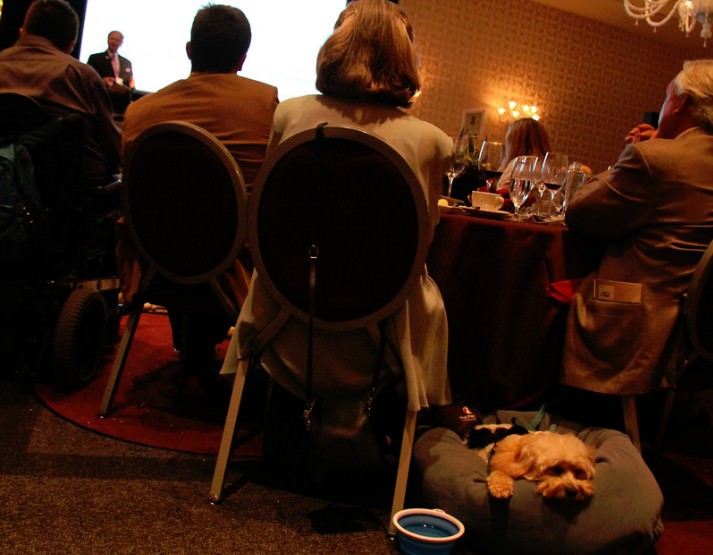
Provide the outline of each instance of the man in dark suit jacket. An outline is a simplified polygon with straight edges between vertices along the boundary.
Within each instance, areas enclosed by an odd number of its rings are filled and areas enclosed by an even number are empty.
[[[111,31],[107,38],[108,49],[103,52],[91,54],[88,59],[87,64],[94,68],[104,80],[110,95],[115,113],[123,114],[128,104],[131,100],[134,83],[131,61],[118,54],[118,49],[123,43],[123,34],[118,31]]]
[[[94,68],[104,80],[108,87],[112,87],[116,84],[125,86],[131,89],[134,89],[134,82],[131,61],[124,57],[118,54],[118,49],[123,43],[124,38],[122,33],[118,31],[111,31],[107,38],[108,47],[106,51],[89,55],[87,63]]]

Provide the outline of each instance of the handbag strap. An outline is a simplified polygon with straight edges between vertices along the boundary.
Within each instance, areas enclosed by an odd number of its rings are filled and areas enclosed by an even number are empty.
[[[303,419],[306,431],[311,431],[313,421],[312,416],[315,401],[312,397],[313,369],[313,339],[314,317],[316,310],[317,266],[319,258],[319,246],[313,243],[309,246],[308,255],[309,277],[308,305],[309,311],[307,341],[307,353],[305,387],[305,407],[303,411]],[[379,371],[382,365],[386,343],[386,336],[383,326],[384,321],[380,321],[378,326],[380,335],[378,353],[367,398],[367,415],[370,416],[377,391]]]
[[[308,307],[309,311],[307,341],[307,353],[305,387],[305,407],[303,413],[303,418],[306,431],[310,431],[312,426],[312,415],[314,404],[312,397],[313,355],[313,324],[316,302],[317,263],[319,258],[319,247],[314,243],[310,245],[308,253],[309,272],[308,289]]]
[[[312,413],[314,408],[313,390],[313,337],[314,319],[316,311],[317,267],[319,257],[319,246],[316,242],[317,232],[317,221],[312,211],[311,228],[313,241],[307,251],[309,272],[308,287],[308,307],[309,311],[307,341],[307,354],[305,384],[305,406],[303,412],[303,419],[306,431],[310,431],[313,423]],[[376,396],[379,371],[382,365],[385,347],[385,334],[380,321],[379,325],[380,337],[379,349],[370,387],[367,397],[367,414],[371,415],[371,410]],[[315,146],[317,154],[318,166],[324,159],[324,154],[322,150],[324,143],[324,128],[328,122],[324,122],[317,125],[315,132]],[[310,206],[314,208],[321,198],[310,188],[311,199]],[[324,174],[320,170],[318,174]]]

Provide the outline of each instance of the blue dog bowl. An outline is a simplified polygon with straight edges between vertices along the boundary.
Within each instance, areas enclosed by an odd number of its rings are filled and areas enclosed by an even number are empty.
[[[400,551],[406,555],[445,555],[451,552],[456,542],[464,533],[464,526],[459,520],[439,509],[433,509],[413,508],[400,511],[394,515],[393,521],[397,531],[397,540]]]

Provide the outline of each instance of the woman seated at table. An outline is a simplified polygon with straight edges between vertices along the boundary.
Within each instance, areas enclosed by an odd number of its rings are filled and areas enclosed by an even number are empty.
[[[394,148],[410,166],[419,180],[428,206],[432,229],[438,221],[438,196],[452,150],[452,140],[437,127],[408,114],[404,109],[410,106],[420,87],[412,30],[402,9],[388,0],[356,0],[348,5],[338,18],[333,33],[326,41],[318,54],[316,87],[322,94],[289,99],[280,103],[275,111],[267,158],[278,144],[295,134],[315,127],[322,122],[361,129],[381,138]],[[409,405],[415,410],[433,405],[448,405],[451,400],[446,364],[448,339],[446,315],[440,291],[424,269],[419,285],[398,310],[389,317],[385,327],[387,338],[400,352],[403,371],[400,382],[409,381]],[[368,386],[380,341],[379,329],[358,329],[346,332],[314,331],[314,376],[333,374],[362,377]],[[307,342],[307,325],[292,318],[276,333],[261,356],[262,365],[282,385],[298,396],[304,395],[304,355]],[[261,277],[255,271],[247,299],[241,310],[236,327],[239,357],[248,355],[257,335],[277,317],[280,307],[270,296]],[[392,372],[402,374],[400,364],[391,363]]]
[[[516,120],[508,126],[505,134],[503,163],[501,167],[502,174],[495,188],[499,191],[508,191],[513,170],[514,160],[517,156],[531,155],[544,156],[550,149],[549,137],[543,125],[533,118],[522,118]]]

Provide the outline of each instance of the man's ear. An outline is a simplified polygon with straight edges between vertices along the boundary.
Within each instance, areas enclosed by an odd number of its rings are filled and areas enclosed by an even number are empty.
[[[189,40],[186,44],[186,53],[189,60],[192,60],[192,48],[191,43]]]
[[[690,94],[684,92],[678,97],[677,102],[673,110],[674,113],[679,113],[690,108],[692,101]]]
[[[64,52],[70,55],[73,50],[76,43],[76,39],[74,40],[72,40],[69,45],[65,48]]]
[[[234,72],[236,72],[241,71],[244,63],[246,59],[247,53],[245,53],[236,64],[234,68]]]

